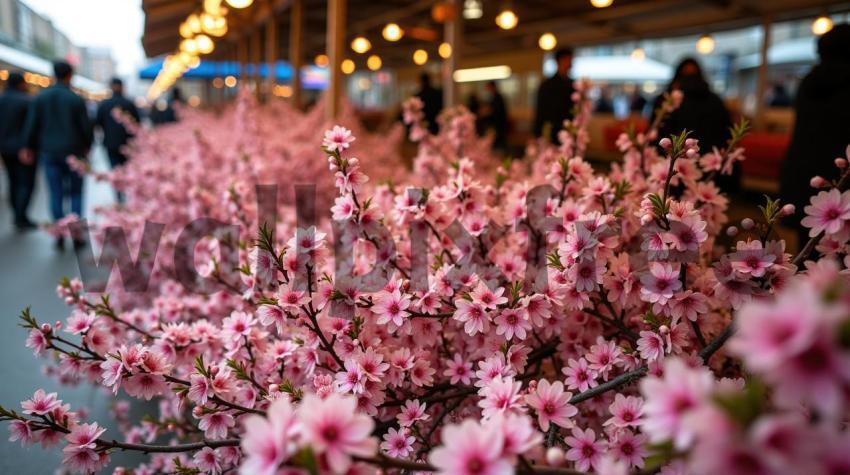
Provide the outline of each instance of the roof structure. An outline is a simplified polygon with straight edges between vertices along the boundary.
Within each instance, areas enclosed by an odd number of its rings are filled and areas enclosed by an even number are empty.
[[[483,17],[472,20],[462,20],[463,55],[489,54],[537,47],[539,34],[550,32],[556,36],[559,44],[584,45],[684,34],[696,34],[759,24],[767,20],[778,21],[815,16],[824,12],[827,7],[837,10],[850,9],[850,2],[827,2],[815,0],[615,0],[612,6],[600,9],[593,7],[588,0],[525,0],[512,2],[512,8],[519,17],[519,26],[510,30],[500,30],[493,21],[504,2],[497,0],[483,0]],[[446,3],[433,0],[348,0],[346,32],[349,40],[361,34],[372,40],[373,52],[382,57],[386,66],[401,64],[409,65],[411,51],[423,47],[434,51],[444,36],[438,6]],[[186,16],[201,8],[201,0],[143,0],[143,8],[146,14],[143,43],[147,56],[154,57],[174,51],[181,40],[177,29]],[[233,40],[258,30],[272,17],[279,23],[278,51],[287,52],[289,15],[284,14],[292,0],[256,0],[253,6],[243,10],[232,10],[228,16],[229,30],[227,38]],[[324,51],[328,0],[304,0],[304,61]],[[407,34],[400,41],[391,43],[381,39],[381,30],[387,22],[399,23]],[[233,56],[224,41],[212,57]]]

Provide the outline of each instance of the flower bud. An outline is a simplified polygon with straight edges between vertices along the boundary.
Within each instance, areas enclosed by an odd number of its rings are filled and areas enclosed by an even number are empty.
[[[738,233],[738,228],[735,226],[729,226],[726,230],[726,235],[730,237],[735,237]]]
[[[685,146],[689,148],[693,148],[697,146],[697,140],[693,138],[689,138],[685,140]]]
[[[842,158],[836,158],[835,160],[835,164],[838,168],[842,169],[846,168],[846,167],[848,163],[846,159]]]
[[[659,328],[659,334],[663,336],[665,336],[669,334],[670,332],[670,328],[666,325],[661,325]]]
[[[697,149],[693,148],[689,148],[686,152],[686,156],[689,158],[695,158],[699,156],[699,153]]]
[[[547,449],[545,456],[547,464],[551,466],[558,466],[562,465],[565,459],[565,453],[561,448],[557,447],[551,447]]]
[[[781,212],[783,216],[789,216],[794,214],[796,210],[795,205],[791,204],[786,204],[781,208]]]
[[[816,176],[812,178],[811,177],[810,184],[813,188],[818,188],[823,187],[826,181],[823,177],[819,176]]]
[[[210,374],[213,376],[217,375],[219,371],[219,368],[216,366],[212,366],[210,369]]]
[[[659,144],[663,149],[668,150],[672,147],[672,142],[669,138],[665,137],[666,138],[662,138],[659,142]]]
[[[41,326],[41,332],[45,334],[50,334],[52,330],[52,329],[51,325],[47,323],[43,323]]]
[[[741,220],[741,227],[745,230],[749,230],[753,228],[755,224],[753,220],[750,218],[745,218]]]

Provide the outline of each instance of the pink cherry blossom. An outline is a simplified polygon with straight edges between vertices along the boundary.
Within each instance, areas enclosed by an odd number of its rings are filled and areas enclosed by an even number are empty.
[[[564,386],[562,382],[558,381],[550,384],[546,379],[538,381],[535,391],[525,396],[525,401],[530,408],[534,409],[537,414],[538,422],[543,431],[548,431],[550,422],[561,427],[568,428],[573,425],[571,418],[577,414],[579,410],[569,403],[572,393],[564,391]]]
[[[606,447],[605,442],[597,440],[595,432],[591,429],[582,430],[576,427],[572,428],[572,435],[565,438],[565,443],[571,448],[566,453],[566,459],[575,462],[576,469],[582,471],[587,471],[597,466],[600,462]]]
[[[416,439],[416,438],[412,436],[404,429],[397,430],[391,427],[383,437],[384,441],[380,445],[381,449],[391,457],[404,458],[408,457],[413,451],[413,447],[412,446]]]
[[[500,433],[471,420],[465,420],[461,423],[447,425],[442,432],[442,445],[433,450],[429,456],[429,460],[437,469],[437,473],[445,475],[507,475],[514,472],[512,465],[502,456],[502,451],[504,442]]]
[[[24,414],[38,415],[42,416],[50,413],[62,405],[62,401],[58,399],[58,393],[47,393],[42,389],[37,389],[31,399],[22,402],[21,404]]]
[[[254,415],[249,416],[244,420],[245,436],[242,440],[241,446],[246,456],[240,468],[240,475],[272,475],[277,473],[279,464],[285,461],[294,454],[302,436],[302,427],[296,418],[294,409],[287,398],[279,398],[270,405],[266,417]]]
[[[303,427],[304,433],[317,455],[322,455],[326,458],[331,469],[336,472],[344,472],[351,464],[351,456],[371,456],[377,447],[377,442],[370,437],[374,424],[371,418],[355,411],[357,403],[353,397],[331,394],[325,400],[308,394],[301,403],[298,413],[299,420]]]
[[[802,225],[806,227],[810,228],[809,236],[814,237],[823,232],[830,234],[834,234],[838,232],[844,224],[847,219],[850,219],[850,193],[846,192],[842,193],[837,189],[832,189],[828,191],[822,191],[811,198],[811,204],[804,207],[806,215],[802,220]]]

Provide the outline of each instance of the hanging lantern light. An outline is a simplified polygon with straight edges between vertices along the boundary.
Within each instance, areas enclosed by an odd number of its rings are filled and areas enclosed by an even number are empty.
[[[211,53],[214,49],[214,43],[210,37],[201,33],[200,35],[195,36],[194,40],[196,44],[198,52],[201,54],[207,54]]]
[[[716,43],[713,37],[709,34],[705,34],[698,39],[696,43],[696,49],[698,53],[705,55],[712,53],[715,49]]]
[[[518,18],[516,14],[510,9],[505,9],[499,13],[496,18],[496,24],[501,28],[505,30],[509,30],[515,28],[518,23]]]
[[[448,42],[444,42],[439,45],[438,49],[438,53],[441,58],[445,59],[449,59],[452,54],[452,47]]]
[[[356,67],[354,61],[350,59],[347,59],[343,60],[340,66],[343,73],[347,75],[351,74],[355,71]]]
[[[371,42],[366,38],[362,36],[357,36],[351,43],[351,49],[357,53],[361,54],[365,53],[371,49]]]
[[[613,0],[590,0],[590,2],[594,7],[599,8],[605,8],[610,6],[613,2]]]
[[[413,55],[413,60],[415,64],[420,66],[425,64],[428,60],[428,52],[423,49],[417,49]]]
[[[400,40],[403,36],[404,32],[397,23],[388,23],[383,29],[382,34],[384,38],[388,41],[394,42]]]
[[[227,4],[232,7],[236,9],[241,9],[249,7],[253,2],[253,0],[226,0]]]
[[[367,66],[370,70],[375,71],[379,70],[382,66],[382,62],[381,58],[377,55],[370,55],[367,60]]]
[[[539,47],[545,51],[550,51],[554,49],[557,45],[557,40],[555,36],[551,33],[545,33],[540,36],[538,43]]]
[[[482,4],[480,0],[464,0],[463,15],[464,19],[480,19],[483,15],[483,11]]]
[[[829,17],[825,15],[821,15],[812,22],[811,29],[812,33],[818,36],[820,36],[830,31],[833,27],[833,21]]]

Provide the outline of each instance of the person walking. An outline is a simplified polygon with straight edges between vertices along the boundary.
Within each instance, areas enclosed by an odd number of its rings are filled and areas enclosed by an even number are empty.
[[[422,101],[423,105],[423,114],[429,130],[433,134],[438,133],[439,127],[437,120],[439,114],[443,108],[443,98],[441,90],[433,87],[431,83],[430,74],[423,72],[419,76],[420,90],[414,95]]]
[[[507,154],[508,148],[508,133],[509,123],[507,107],[503,96],[499,90],[496,81],[488,81],[486,85],[487,97],[485,110],[482,118],[485,124],[485,128],[493,131],[493,148]]]
[[[8,77],[5,91],[0,97],[0,153],[7,172],[10,191],[9,201],[13,212],[14,224],[18,230],[32,229],[36,225],[27,217],[27,211],[35,185],[36,167],[32,154],[26,152],[22,153],[23,147],[23,127],[30,104],[30,99],[27,93],[27,88],[23,75],[17,72],[11,72]]]
[[[106,150],[112,169],[123,165],[127,162],[127,158],[123,151],[123,147],[127,144],[131,135],[122,122],[115,118],[115,114],[122,114],[127,116],[137,123],[140,119],[138,110],[133,102],[124,95],[123,82],[118,78],[113,78],[110,83],[112,93],[111,97],[101,102],[97,108],[96,119],[96,124],[101,130],[103,134],[102,142]],[[123,193],[119,191],[117,195],[119,203],[123,203],[124,199]]]
[[[800,221],[805,215],[804,207],[810,204],[810,197],[818,192],[810,186],[810,180],[817,175],[829,180],[836,178],[838,172],[834,162],[836,158],[845,158],[847,148],[850,143],[850,24],[845,23],[836,25],[818,40],[817,49],[820,60],[803,79],[797,91],[794,106],[796,118],[791,141],[781,168],[780,179],[780,196],[785,202],[796,205],[796,213],[786,218],[785,223],[799,232],[799,248],[809,240],[808,229],[801,226]]]
[[[54,65],[54,84],[42,91],[34,100],[27,116],[23,134],[25,146],[31,151],[35,151],[41,164],[44,168],[50,195],[50,208],[53,219],[57,222],[65,216],[65,199],[70,198],[70,211],[78,216],[82,216],[83,177],[69,166],[67,157],[72,156],[82,160],[86,159],[93,140],[92,124],[89,118],[84,100],[70,89],[73,67],[65,61],[56,61]],[[56,239],[57,248],[64,248],[63,236]],[[82,241],[74,239],[75,246],[82,245]]]
[[[536,113],[532,131],[536,137],[542,137],[545,133],[552,143],[557,143],[557,135],[562,128],[564,120],[573,119],[573,101],[572,97],[574,90],[573,81],[569,74],[572,67],[573,53],[572,48],[561,48],[554,54],[557,65],[556,73],[542,82],[538,90],[536,104]]]

